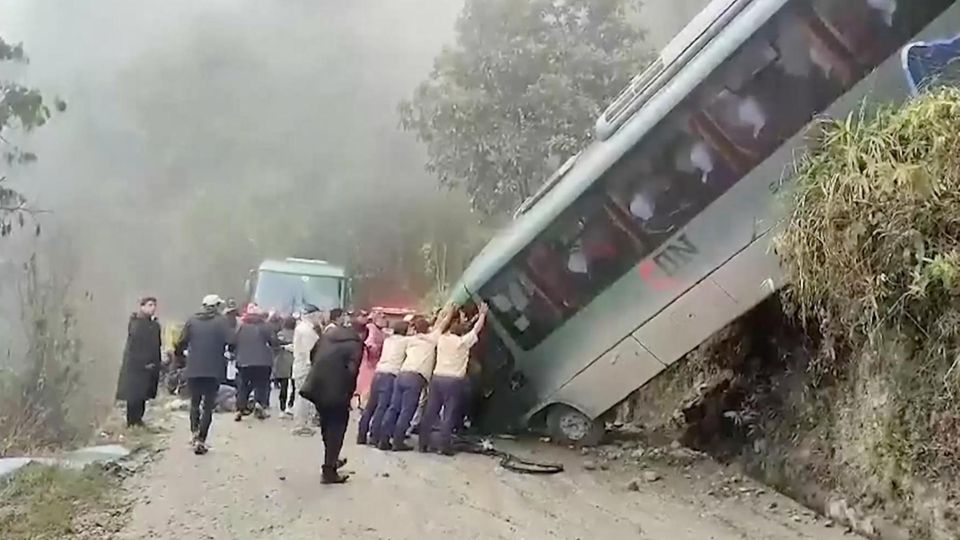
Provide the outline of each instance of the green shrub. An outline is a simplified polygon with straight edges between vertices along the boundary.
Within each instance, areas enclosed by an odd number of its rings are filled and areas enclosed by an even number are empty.
[[[960,451],[960,366],[960,128],[960,89],[939,89],[899,107],[886,107],[867,117],[851,116],[842,121],[824,121],[818,146],[798,164],[789,218],[775,245],[792,285],[785,295],[805,321],[817,320],[828,336],[851,347],[844,357],[849,362],[859,362],[864,351],[880,358],[871,372],[889,391],[889,402],[884,404],[883,437],[870,448],[877,469],[884,469],[886,475],[923,475],[935,480],[959,463]],[[846,366],[819,366],[842,373]],[[893,349],[905,351],[902,356],[888,353]]]

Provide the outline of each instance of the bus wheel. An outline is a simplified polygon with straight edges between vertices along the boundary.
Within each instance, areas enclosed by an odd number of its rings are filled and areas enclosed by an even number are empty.
[[[570,406],[557,404],[551,407],[547,416],[547,425],[550,435],[554,442],[564,445],[594,446],[599,443],[605,431],[603,422],[598,419],[594,420]]]

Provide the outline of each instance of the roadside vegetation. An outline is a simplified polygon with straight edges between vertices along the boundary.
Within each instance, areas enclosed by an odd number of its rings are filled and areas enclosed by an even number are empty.
[[[868,117],[827,122],[818,148],[799,165],[792,202],[794,210],[776,246],[792,283],[786,294],[788,304],[806,324],[816,326],[824,338],[811,370],[817,380],[835,380],[840,392],[828,418],[840,484],[900,507],[898,512],[918,518],[917,538],[936,534],[958,518],[936,511],[932,500],[960,497],[960,282],[960,132],[960,89],[939,89],[899,107],[885,107]]]
[[[76,536],[85,526],[83,517],[104,523],[97,524],[102,527],[107,520],[92,518],[103,513],[104,508],[121,506],[122,502],[117,496],[118,479],[100,467],[90,466],[81,470],[33,464],[26,467],[15,475],[4,485],[0,486],[0,500],[5,501],[0,507],[0,538],[7,540],[51,540]]]

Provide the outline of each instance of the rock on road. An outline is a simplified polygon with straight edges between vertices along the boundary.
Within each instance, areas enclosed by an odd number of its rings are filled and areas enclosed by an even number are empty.
[[[706,497],[681,475],[667,472],[663,480],[644,484],[636,493],[625,488],[630,470],[584,471],[580,454],[544,445],[526,445],[525,450],[567,462],[567,472],[550,476],[519,475],[499,468],[497,461],[484,456],[462,455],[452,458],[431,455],[387,453],[353,444],[355,425],[351,426],[343,455],[349,459],[350,482],[342,486],[321,486],[319,468],[322,445],[320,437],[302,438],[290,435],[290,422],[274,418],[261,422],[248,418],[236,424],[230,415],[217,414],[210,434],[211,452],[205,456],[194,456],[188,447],[185,413],[177,413],[174,432],[167,437],[168,450],[128,487],[136,500],[129,525],[119,534],[121,539],[202,539],[221,540],[327,538],[382,539],[592,539],[599,538],[693,540],[849,538],[836,528],[828,528],[816,519],[785,513],[783,509],[800,507],[774,493],[762,502]]]

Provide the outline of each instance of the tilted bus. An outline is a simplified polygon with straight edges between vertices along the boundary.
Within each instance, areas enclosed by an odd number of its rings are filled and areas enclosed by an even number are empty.
[[[491,324],[480,352],[484,401],[480,421],[491,429],[518,429],[545,422],[555,440],[590,443],[602,435],[601,415],[705,340],[777,290],[784,280],[769,241],[781,217],[775,196],[811,135],[807,128],[817,116],[843,117],[865,104],[902,101],[911,90],[900,59],[906,45],[922,40],[950,39],[960,33],[960,8],[949,0],[719,0],[710,3],[664,50],[651,68],[636,77],[598,121],[596,141],[560,169],[473,261],[454,290],[453,300],[462,304],[485,300],[491,307]]]

